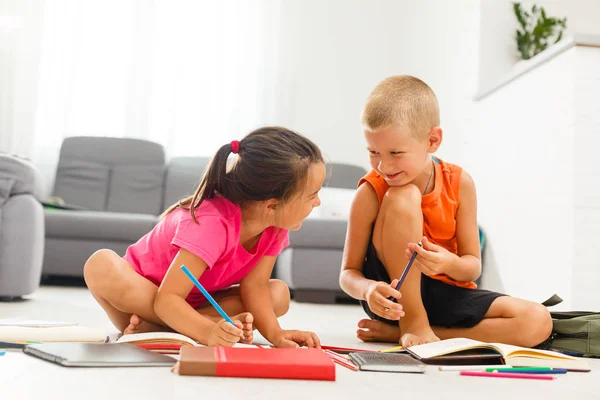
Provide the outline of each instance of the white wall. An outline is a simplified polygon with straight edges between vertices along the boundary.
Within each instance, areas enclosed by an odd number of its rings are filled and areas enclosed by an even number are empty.
[[[315,139],[330,159],[340,162],[357,163],[368,167],[368,160],[360,123],[360,113],[364,102],[375,85],[390,74],[413,74],[424,80],[436,91],[440,103],[442,124],[445,129],[445,140],[439,156],[455,160],[460,157],[466,137],[462,134],[473,119],[466,111],[476,86],[478,27],[478,0],[451,2],[441,0],[411,1],[386,0],[374,2],[366,0],[307,0],[299,2],[284,2],[282,8],[282,35],[281,88],[285,95],[279,121]]]
[[[600,219],[600,166],[597,159],[598,145],[600,141],[600,103],[596,95],[600,92],[600,48],[586,47],[579,47],[575,49],[577,57],[573,71],[576,77],[574,92],[581,95],[576,96],[574,107],[576,111],[575,128],[575,198],[574,217],[575,221],[573,267],[571,291],[575,308],[596,310],[600,309],[600,292],[597,287],[600,280]]]
[[[495,255],[507,292],[516,296],[541,301],[556,292],[569,304],[571,300],[571,275],[573,259],[574,219],[574,80],[575,49],[571,49],[528,74],[522,76],[478,103],[473,104],[472,112],[478,117],[477,129],[471,132],[473,140],[465,151],[464,164],[469,166],[478,187],[479,221],[487,230],[490,242],[494,244]]]
[[[516,42],[516,31],[519,26],[513,11],[512,0],[481,0],[481,24],[479,56],[479,90],[484,91],[489,87],[496,84],[512,71],[514,66],[518,59],[518,54]],[[529,10],[534,3],[544,7],[548,17],[567,18],[567,28],[565,32],[565,36],[576,34],[586,34],[595,35],[600,34],[600,24],[598,20],[600,13],[600,1],[596,0],[538,0],[534,1],[522,1],[523,6]]]

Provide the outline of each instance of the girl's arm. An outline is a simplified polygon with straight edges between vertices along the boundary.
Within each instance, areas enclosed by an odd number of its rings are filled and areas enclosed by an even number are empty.
[[[369,184],[365,183],[358,188],[354,199],[351,206],[347,229],[346,240],[344,248],[341,271],[339,281],[341,287],[347,294],[356,299],[361,300],[366,300],[368,289],[375,282],[365,278],[362,272],[363,265],[374,223],[377,217],[379,204],[376,192]]]
[[[270,277],[276,260],[276,256],[263,256],[257,264],[240,282],[240,297],[245,310],[251,313],[254,318],[254,324],[258,331],[268,340],[272,342],[272,338],[281,331],[281,329],[274,311],[270,295],[269,284]]]
[[[481,272],[480,244],[479,239],[477,216],[477,202],[475,185],[473,179],[467,172],[463,170],[460,181],[460,202],[457,211],[456,219],[457,255],[444,272],[453,279],[466,282],[475,280],[480,276]]]
[[[207,268],[207,264],[199,257],[186,250],[181,248],[171,264],[158,290],[154,303],[154,310],[158,317],[170,327],[176,331],[193,339],[203,344],[214,344],[215,338],[213,333],[217,324],[199,313],[185,300],[193,287],[193,283],[180,268],[184,264],[195,277],[199,278]],[[236,342],[235,337],[240,338],[243,331],[226,322],[222,327],[228,331],[218,332],[218,337],[229,343]]]
[[[269,280],[275,263],[276,257],[272,256],[264,256],[251,271],[248,275],[241,280],[240,285],[240,297],[245,310],[250,312],[254,318],[254,324],[258,331],[270,342],[277,347],[296,347],[300,346],[315,347],[320,347],[320,341],[314,333],[310,332],[294,330],[283,330],[280,326],[273,309],[269,287]]]

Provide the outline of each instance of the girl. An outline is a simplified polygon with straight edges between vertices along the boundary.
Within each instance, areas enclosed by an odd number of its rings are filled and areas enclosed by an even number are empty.
[[[84,267],[84,278],[91,292],[116,327],[125,334],[170,329],[190,337],[205,345],[232,346],[241,339],[248,343],[253,340],[253,326],[276,347],[321,346],[315,333],[281,329],[276,319],[287,312],[290,301],[289,289],[282,281],[269,279],[277,256],[289,243],[287,230],[298,230],[303,221],[320,202],[318,194],[325,177],[325,166],[320,150],[315,144],[295,132],[279,127],[265,127],[248,134],[245,138],[222,146],[212,160],[195,194],[182,200],[164,212],[160,221],[150,232],[128,248],[123,258],[108,249],[99,250],[90,257]],[[185,264],[237,325],[228,324],[206,300],[181,269]],[[226,163],[231,152],[237,156],[229,169]]]

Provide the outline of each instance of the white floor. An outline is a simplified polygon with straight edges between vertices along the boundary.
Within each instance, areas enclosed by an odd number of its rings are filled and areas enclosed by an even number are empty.
[[[420,399],[445,399],[449,398],[472,399],[542,398],[547,399],[600,399],[600,360],[590,360],[593,371],[589,373],[570,373],[553,381],[538,381],[461,377],[455,372],[441,372],[430,366],[424,375],[353,372],[341,366],[336,367],[337,378],[335,382],[187,377],[177,376],[165,368],[75,369],[62,367],[15,352],[8,352],[0,358],[0,399],[168,399],[173,398],[232,399],[239,398],[245,400],[271,398],[297,399],[324,398],[358,399],[367,398],[396,398],[415,394]],[[86,289],[45,286],[22,301],[0,304],[0,318],[19,317],[77,322],[81,325],[105,329],[108,335],[117,334],[114,328]],[[324,305],[292,303],[290,312],[280,320],[283,328],[311,330],[318,334],[323,344],[367,348],[382,348],[390,345],[371,345],[360,342],[355,336],[356,322],[363,317],[362,309],[355,305]]]

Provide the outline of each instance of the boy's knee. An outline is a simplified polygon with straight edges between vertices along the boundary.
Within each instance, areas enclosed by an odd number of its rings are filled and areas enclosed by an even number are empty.
[[[420,190],[414,184],[409,184],[399,187],[390,187],[384,197],[382,204],[382,208],[384,208],[388,211],[404,213],[411,212],[416,209],[420,210],[422,197]]]
[[[276,279],[272,279],[269,283],[269,289],[271,297],[272,303],[276,316],[279,317],[286,314],[289,309],[290,301],[290,291],[287,285],[283,281]]]
[[[523,314],[523,318],[526,322],[527,326],[523,331],[523,339],[524,343],[522,345],[526,347],[534,347],[546,340],[551,334],[553,325],[550,313],[544,305],[533,303],[527,307]]]

